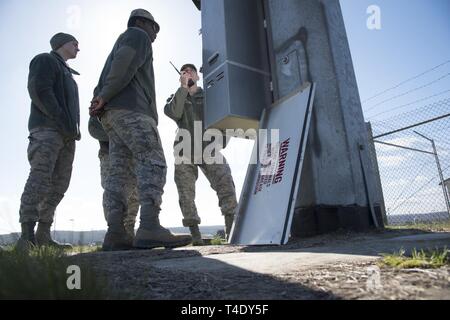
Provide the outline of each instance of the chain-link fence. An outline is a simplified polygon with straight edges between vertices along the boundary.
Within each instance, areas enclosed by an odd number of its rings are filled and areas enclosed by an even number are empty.
[[[384,204],[388,225],[444,221],[450,219],[449,207],[450,171],[450,99],[446,99],[407,113],[396,116],[387,120],[371,122],[379,171],[384,199]]]

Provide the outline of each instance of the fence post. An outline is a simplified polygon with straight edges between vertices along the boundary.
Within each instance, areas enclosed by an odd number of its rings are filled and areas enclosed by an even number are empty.
[[[450,218],[450,205],[449,196],[447,192],[443,175],[437,151],[434,140],[431,140],[436,161],[439,173],[441,184],[443,190],[444,196],[446,202],[447,212]]]
[[[440,180],[444,195],[444,199],[446,203],[447,212],[450,218],[450,205],[449,196],[447,192],[442,171],[440,164],[439,158],[434,140],[427,137],[421,134],[416,131],[413,131],[417,134],[427,140],[431,142],[435,159],[437,166]]]

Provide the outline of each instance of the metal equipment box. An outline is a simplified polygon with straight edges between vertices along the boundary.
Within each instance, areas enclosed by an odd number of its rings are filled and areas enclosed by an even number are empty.
[[[210,0],[202,2],[203,58],[203,65],[205,96],[204,128],[231,129],[257,129],[262,112],[271,103],[270,76],[263,6],[260,0]]]

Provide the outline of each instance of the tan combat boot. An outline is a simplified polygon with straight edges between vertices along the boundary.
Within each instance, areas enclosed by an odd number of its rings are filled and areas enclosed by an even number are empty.
[[[39,222],[35,237],[36,237],[36,243],[39,247],[44,246],[52,247],[58,249],[64,250],[65,249],[69,249],[67,250],[73,249],[72,245],[68,244],[62,244],[58,242],[53,240],[50,233],[51,224],[47,223]]]
[[[36,247],[35,233],[34,230],[36,223],[34,222],[28,222],[26,223],[22,223],[21,225],[22,233],[21,231],[21,236],[17,242],[15,247],[17,251],[24,253],[27,253],[32,249]]]
[[[194,225],[189,227],[192,238],[192,245],[195,246],[203,246],[204,244],[201,233],[199,229],[198,225]]]
[[[133,244],[134,248],[145,249],[149,249],[159,247],[172,248],[186,246],[191,243],[192,239],[191,235],[175,235],[160,225],[159,218],[159,213],[160,209],[157,207],[149,205],[141,205],[140,226],[137,232]]]
[[[103,242],[102,247],[102,251],[120,251],[131,250],[133,247],[133,237],[124,230],[120,232],[121,231],[116,231],[108,229]]]
[[[115,208],[109,212],[107,216],[108,228],[107,232],[106,232],[102,247],[102,251],[118,251],[131,250],[133,247],[133,238],[131,232],[127,232],[126,228],[124,224],[124,216],[123,212]]]
[[[133,244],[134,248],[145,249],[150,249],[158,247],[173,248],[185,246],[189,245],[193,238],[189,235],[176,235],[172,234],[169,230],[162,227],[162,226],[158,226],[150,229],[139,228],[136,234]]]

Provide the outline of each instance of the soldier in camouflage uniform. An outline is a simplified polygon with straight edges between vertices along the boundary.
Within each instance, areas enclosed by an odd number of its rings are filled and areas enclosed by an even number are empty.
[[[182,159],[175,164],[175,181],[178,190],[180,207],[184,218],[183,225],[190,228],[194,245],[202,245],[203,243],[198,225],[202,222],[198,215],[195,203],[195,184],[198,177],[198,167],[201,170],[209,181],[213,190],[215,190],[219,199],[219,205],[225,220],[225,231],[227,236],[229,235],[232,225],[237,204],[235,188],[230,168],[222,154],[223,164],[216,163],[210,164],[202,163],[196,164],[199,157],[203,161],[203,151],[208,144],[202,141],[201,155],[196,154],[194,138],[194,122],[203,120],[203,89],[197,86],[198,76],[196,67],[191,64],[185,64],[181,70],[182,74],[180,80],[181,86],[178,90],[168,101],[164,110],[166,115],[175,121],[179,129],[185,130],[189,132],[191,139],[191,155],[186,155],[184,151],[182,155]],[[179,136],[177,136],[175,146],[179,140]],[[190,84],[188,80],[193,80]],[[176,157],[181,156],[176,154]]]
[[[128,24],[128,29],[120,36],[107,60],[101,75],[90,110],[90,116],[98,116],[109,138],[109,149],[110,173],[106,178],[103,204],[108,223],[108,228],[103,245],[103,250],[123,250],[133,248],[176,247],[191,243],[191,237],[187,235],[176,236],[160,225],[159,214],[166,177],[166,164],[162,147],[157,128],[158,120],[156,105],[152,45],[159,31],[159,26],[148,11],[141,9],[132,11]],[[133,241],[127,234],[124,225],[124,221],[127,209],[127,198],[133,188],[129,178],[132,174],[136,177],[140,207],[140,226]]]
[[[80,75],[68,66],[66,60],[75,59],[79,51],[78,42],[71,34],[57,33],[50,41],[52,52],[38,55],[30,63],[28,83],[28,88],[31,99],[31,111],[29,120],[30,142],[28,148],[28,158],[31,166],[30,173],[21,198],[20,213],[20,220],[22,228],[22,233],[16,247],[26,250],[35,245],[47,245],[62,248],[67,247],[51,240],[50,229],[53,221],[56,208],[64,196],[70,182],[75,150],[75,141],[80,140],[79,119],[79,99],[77,85],[72,75]],[[34,229],[37,222],[39,222],[37,230],[35,235]]]
[[[89,121],[89,132],[91,136],[99,141],[100,147],[98,155],[100,162],[101,185],[105,190],[107,177],[110,175],[109,146],[109,139],[100,122],[97,117],[91,117]],[[133,186],[130,193],[127,198],[127,211],[124,220],[124,224],[127,234],[132,238],[134,238],[134,232],[136,219],[139,209],[139,202],[136,184],[136,179],[134,175],[129,175],[130,185]],[[107,221],[106,210],[104,210],[106,222]]]

